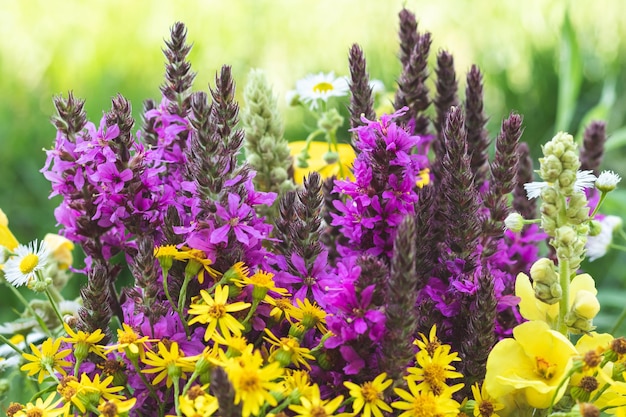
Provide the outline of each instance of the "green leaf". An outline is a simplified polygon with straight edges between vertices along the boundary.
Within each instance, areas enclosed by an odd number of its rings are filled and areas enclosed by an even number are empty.
[[[584,132],[584,128],[590,124],[593,120],[607,120],[610,112],[615,103],[616,99],[617,78],[616,78],[615,73],[611,73],[606,79],[604,83],[601,97],[598,103],[587,112],[582,118],[579,126],[577,130],[577,139],[578,143],[582,143]]]
[[[559,82],[557,104],[556,131],[567,131],[571,124],[576,107],[578,96],[582,82],[582,62],[578,43],[575,32],[572,26],[568,13],[566,11],[561,31],[559,71]]]
[[[609,135],[607,141],[605,145],[605,152],[617,149],[623,147],[626,143],[626,127],[616,130]]]

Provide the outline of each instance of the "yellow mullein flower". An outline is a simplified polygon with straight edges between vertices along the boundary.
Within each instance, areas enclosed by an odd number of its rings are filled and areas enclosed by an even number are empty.
[[[254,299],[259,300],[264,299],[268,292],[271,291],[283,296],[288,295],[288,292],[285,288],[277,287],[273,279],[275,274],[260,270],[250,276],[244,276],[241,278],[232,280],[238,287],[253,286],[253,292],[252,294]]]
[[[535,297],[535,292],[528,276],[523,273],[519,273],[516,279],[515,286],[515,293],[520,299],[519,307],[521,315],[528,320],[539,320],[548,323],[552,328],[556,328],[556,324],[559,314],[559,303],[550,305],[543,302]],[[596,296],[597,292],[593,278],[588,274],[580,274],[573,278],[570,283],[569,292],[569,302],[568,311],[571,307],[579,291],[587,291]]]
[[[148,342],[154,342],[158,340],[154,339],[149,339],[148,336],[140,336],[135,332],[133,328],[125,323],[122,323],[122,329],[117,329],[118,343],[108,347],[105,353],[109,353],[116,349],[119,352],[125,352],[131,356],[143,358],[145,357],[145,344]]]
[[[525,399],[526,403],[535,408],[548,408],[552,402],[557,403],[566,391],[568,381],[563,382],[573,365],[573,359],[577,354],[576,349],[566,337],[557,331],[551,330],[547,323],[540,321],[531,321],[520,324],[513,329],[514,339],[503,339],[496,344],[490,353],[487,362],[486,376],[484,382],[486,390],[495,398],[501,398],[512,393],[520,393]]]
[[[100,329],[96,329],[93,333],[81,331],[74,331],[68,324],[64,323],[64,327],[69,336],[61,339],[66,342],[71,343],[74,347],[74,355],[78,361],[84,360],[87,356],[89,352],[93,352],[104,359],[107,359],[102,346],[97,345],[105,336]]]
[[[148,374],[153,373],[159,373],[152,382],[154,386],[158,384],[164,379],[166,379],[166,387],[171,387],[174,379],[179,378],[187,379],[185,372],[193,372],[194,368],[193,360],[190,358],[186,358],[180,349],[177,342],[171,342],[168,349],[162,341],[158,341],[158,354],[151,351],[146,351],[146,356],[142,361],[146,364],[153,367],[148,369],[144,369],[140,372]]]
[[[219,406],[217,398],[207,393],[206,388],[200,387],[198,384],[190,388],[186,395],[179,397],[179,408],[184,417],[208,417],[214,414],[219,408]]]
[[[285,367],[293,364],[299,369],[300,364],[304,365],[307,369],[311,369],[307,360],[315,360],[314,356],[309,353],[310,349],[302,347],[301,348],[298,340],[290,336],[281,338],[280,339],[276,336],[267,327],[265,330],[269,337],[264,337],[264,339],[272,345],[270,349],[270,360],[275,360]]]
[[[68,269],[72,265],[73,259],[72,251],[74,248],[74,244],[68,239],[57,234],[53,234],[48,233],[44,237],[43,241],[46,245],[51,253],[52,259],[56,261],[59,269]]]
[[[430,391],[424,391],[419,389],[416,382],[411,380],[407,380],[409,391],[398,388],[394,389],[395,393],[405,401],[396,401],[391,404],[392,407],[401,410],[406,410],[397,417],[456,417],[459,413],[460,404],[451,398],[452,392],[447,389],[439,395],[435,395]]]
[[[337,150],[333,146],[330,150],[338,152],[338,158],[336,162],[329,164],[324,160],[324,156],[329,150],[329,146],[328,142],[323,142],[313,141],[309,143],[308,153],[310,157],[307,161],[309,167],[303,168],[294,163],[294,181],[298,184],[302,184],[304,178],[312,172],[318,172],[322,178],[328,178],[335,176],[340,179],[344,179],[348,178],[354,180],[354,176],[352,172],[352,165],[356,156],[354,150],[350,144],[337,144]],[[290,152],[294,159],[303,151],[306,146],[306,141],[295,141],[289,143]]]
[[[53,392],[47,397],[45,401],[40,398],[36,399],[35,403],[28,403],[21,410],[12,415],[15,417],[54,417],[63,413],[65,409],[58,407],[62,400],[60,399],[55,400],[56,392]]]
[[[349,415],[348,413],[336,414],[335,413],[343,401],[343,396],[340,395],[332,399],[322,400],[320,396],[319,386],[315,383],[311,388],[310,396],[306,397],[302,396],[300,399],[301,405],[290,405],[289,408],[296,413],[296,417],[320,417],[343,416]]]
[[[344,382],[344,386],[349,389],[350,396],[354,399],[353,406],[353,413],[357,414],[363,410],[361,414],[364,417],[370,417],[372,414],[376,417],[383,417],[381,410],[388,412],[392,412],[391,408],[384,400],[384,391],[394,382],[390,379],[386,379],[387,373],[382,373],[373,380],[360,385],[348,381]]]
[[[315,303],[312,304],[308,299],[303,300],[297,299],[296,302],[297,306],[294,306],[291,310],[291,316],[303,325],[306,330],[316,327],[324,334],[328,331],[325,326],[326,322],[326,312]]]
[[[118,417],[127,416],[129,411],[133,408],[136,402],[136,398],[132,398],[123,401],[118,399],[114,399],[103,401],[99,404],[97,408],[100,412],[100,416],[105,417]]]
[[[499,403],[497,400],[488,394],[485,388],[485,383],[479,390],[478,384],[474,384],[471,388],[473,395],[475,403],[473,411],[473,415],[476,417],[500,417],[495,412],[504,409],[504,404]]]
[[[102,400],[106,401],[123,400],[124,396],[116,393],[125,389],[121,386],[109,386],[113,380],[113,376],[109,376],[103,380],[100,379],[100,375],[96,374],[92,381],[87,374],[83,373],[79,381],[74,378],[67,381],[66,386],[73,390],[73,394],[71,397],[71,401],[82,413],[86,413],[86,409],[91,409],[97,407]]]
[[[406,377],[419,383],[418,388],[431,391],[436,395],[440,395],[440,393],[449,388],[454,392],[462,388],[464,384],[457,384],[452,387],[448,387],[447,383],[447,379],[463,378],[462,374],[455,371],[455,368],[450,364],[454,361],[461,361],[456,352],[448,353],[442,345],[436,349],[432,357],[430,356],[426,350],[420,350],[416,355],[416,360],[417,366],[408,368],[409,375]]]
[[[249,307],[251,303],[239,302],[227,304],[229,289],[227,285],[224,286],[218,285],[215,290],[215,299],[205,290],[200,290],[200,295],[204,303],[192,303],[188,312],[191,315],[196,315],[189,322],[189,326],[195,323],[208,324],[204,337],[205,342],[210,340],[218,325],[223,337],[227,337],[232,334],[241,335],[244,326],[231,315],[229,313],[243,310]]]
[[[235,397],[234,404],[243,403],[242,410],[242,416],[257,415],[261,407],[266,403],[272,406],[277,406],[277,400],[270,392],[281,392],[281,385],[277,380],[281,378],[283,374],[283,370],[278,362],[274,362],[262,367],[263,360],[259,351],[255,350],[253,353],[245,352],[242,356],[228,360],[223,366],[235,391]]]
[[[62,338],[55,339],[49,338],[42,343],[40,351],[34,344],[30,344],[32,354],[25,353],[22,355],[29,363],[24,364],[20,369],[24,371],[28,371],[28,376],[32,376],[38,373],[38,382],[42,383],[47,374],[53,375],[54,370],[64,376],[68,374],[63,368],[71,365],[70,361],[62,360],[72,352],[70,348],[59,351]]]
[[[4,247],[10,251],[16,249],[19,243],[8,227],[9,222],[7,217],[5,213],[0,208],[0,246]]]

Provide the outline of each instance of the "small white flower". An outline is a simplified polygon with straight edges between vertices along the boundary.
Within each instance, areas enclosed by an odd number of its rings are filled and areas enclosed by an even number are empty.
[[[17,287],[27,284],[34,278],[36,273],[46,267],[50,257],[49,251],[43,241],[38,243],[36,240],[27,245],[18,245],[14,251],[14,254],[5,262],[3,270],[5,274],[5,279],[14,286]]]
[[[589,261],[593,261],[603,256],[607,253],[609,246],[612,242],[613,238],[613,231],[622,226],[622,220],[619,216],[608,215],[599,221],[600,231],[597,235],[588,237],[586,244],[586,254]]]
[[[516,233],[520,232],[523,228],[524,224],[524,219],[518,212],[513,212],[508,215],[504,220],[505,228],[512,231]]]
[[[597,178],[594,174],[592,170],[588,170],[582,171],[578,170],[576,174],[576,181],[574,185],[574,190],[580,192],[584,191],[585,188],[591,188],[595,185]]]
[[[617,184],[621,181],[621,177],[613,171],[603,171],[599,176],[595,182],[596,188],[602,192],[609,192],[613,190],[617,187]]]
[[[312,110],[317,109],[319,100],[327,101],[330,97],[339,97],[347,95],[349,89],[347,80],[343,77],[335,78],[334,72],[327,73],[311,74],[296,82],[296,94],[302,102],[309,105]]]
[[[530,182],[532,183],[528,183],[524,184],[524,188],[527,194],[527,198],[530,200],[536,198],[540,196],[543,189],[549,185],[549,183],[547,182]]]

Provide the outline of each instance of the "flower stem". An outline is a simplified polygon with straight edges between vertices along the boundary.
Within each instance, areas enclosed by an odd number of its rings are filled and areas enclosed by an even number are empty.
[[[559,303],[559,312],[557,330],[564,335],[567,336],[568,330],[564,320],[569,308],[569,295],[570,275],[569,260],[564,258],[565,259],[559,259],[559,278],[562,294]]]
[[[14,344],[8,339],[3,335],[0,334],[0,342],[1,342],[7,345],[17,352],[19,355],[23,355],[24,354],[23,350],[18,347],[18,346]]]
[[[27,310],[36,320],[42,329],[49,337],[53,337],[52,333],[43,320],[34,310],[30,304],[22,295],[16,288],[9,284],[8,286],[14,294],[25,306]]]

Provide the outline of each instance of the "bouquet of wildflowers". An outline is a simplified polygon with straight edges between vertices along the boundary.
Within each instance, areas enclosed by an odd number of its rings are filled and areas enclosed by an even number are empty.
[[[305,141],[288,143],[275,97],[262,71],[251,71],[240,111],[230,67],[224,66],[207,92],[194,92],[185,25],[176,23],[164,50],[167,61],[161,101],[146,100],[136,134],[129,101],[118,94],[97,126],[87,120],[82,101],[71,95],[55,98],[57,137],[42,171],[61,201],[55,213],[61,232],[24,245],[10,232],[8,218],[0,211],[0,277],[26,308],[15,321],[2,325],[4,393],[10,400],[7,416],[283,416],[328,417],[336,415],[412,416],[599,415],[600,411],[621,416],[626,412],[625,339],[594,332],[593,320],[599,309],[593,277],[579,270],[586,252],[600,258],[620,220],[597,213],[601,204],[620,179],[614,172],[598,173],[605,136],[604,123],[590,124],[581,148],[563,131],[545,144],[538,172],[542,181],[533,181],[533,164],[522,138],[522,116],[512,113],[502,122],[492,159],[483,105],[482,75],[475,65],[467,72],[464,100],[460,98],[452,54],[442,50],[436,57],[434,92],[429,91],[430,34],[419,32],[414,14],[404,9],[400,14],[400,73],[396,93],[387,97],[368,75],[364,54],[357,44],[349,50],[349,79],[319,73],[301,80],[288,99],[314,116],[317,124]],[[61,293],[72,273],[87,276],[78,300],[66,300]],[[349,143],[340,143],[345,121],[339,103],[349,94]],[[73,265],[73,245],[80,245],[85,255],[84,266]],[[42,296],[27,300],[20,291],[21,285]],[[23,382],[8,389],[8,380]],[[544,241],[550,250],[539,254]]]

